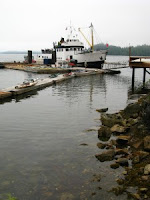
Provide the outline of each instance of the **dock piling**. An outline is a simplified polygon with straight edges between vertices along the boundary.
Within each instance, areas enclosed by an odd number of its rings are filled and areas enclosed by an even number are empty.
[[[135,74],[135,68],[132,68],[132,92],[134,92],[134,86]]]
[[[145,88],[145,84],[146,76],[146,68],[144,68],[143,71],[143,88]]]
[[[134,85],[135,73],[135,69],[141,69],[139,68],[143,69],[143,88],[145,88],[146,76],[146,71],[149,75],[150,73],[150,72],[147,71],[147,67],[148,68],[150,69],[150,56],[130,56],[129,59],[129,65],[132,69],[132,92],[134,92]]]
[[[32,62],[32,51],[30,50],[28,50],[28,64],[31,64]]]

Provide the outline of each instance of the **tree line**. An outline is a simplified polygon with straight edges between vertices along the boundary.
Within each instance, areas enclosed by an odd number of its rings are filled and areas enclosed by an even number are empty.
[[[106,44],[98,44],[94,46],[94,50],[98,51],[99,50],[103,50],[108,49],[108,55],[121,55],[128,56],[129,54],[129,47],[122,47],[110,45],[107,49]],[[134,47],[133,45],[131,48],[131,55],[134,56],[150,56],[150,45],[149,45],[143,44],[145,45],[139,45]]]

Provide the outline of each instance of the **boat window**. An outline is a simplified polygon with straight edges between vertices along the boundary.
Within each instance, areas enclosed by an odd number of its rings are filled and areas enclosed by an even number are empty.
[[[74,48],[74,51],[76,51],[76,48]]]
[[[68,51],[68,48],[65,50]]]

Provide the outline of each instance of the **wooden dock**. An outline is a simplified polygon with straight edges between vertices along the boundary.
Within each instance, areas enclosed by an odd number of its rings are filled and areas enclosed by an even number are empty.
[[[95,70],[97,71],[91,70],[93,71],[90,70],[83,72],[77,72],[72,75],[68,76],[70,75],[61,74],[54,78],[49,78],[39,79],[37,83],[38,84],[36,84],[32,86],[19,89],[20,88],[16,88],[16,86],[14,86],[7,88],[1,90],[0,93],[0,99],[12,98],[12,97],[26,93],[31,92],[29,91],[39,90],[41,89],[52,85],[63,81],[68,79],[80,76],[86,76],[91,75],[100,74],[104,73],[104,70]]]
[[[135,75],[135,69],[139,69],[139,68],[143,69],[143,88],[145,87],[146,75],[146,73],[150,74],[150,72],[146,70],[149,69],[150,69],[150,57],[148,56],[130,56],[129,59],[129,65],[132,69],[132,90],[134,93],[134,89]]]

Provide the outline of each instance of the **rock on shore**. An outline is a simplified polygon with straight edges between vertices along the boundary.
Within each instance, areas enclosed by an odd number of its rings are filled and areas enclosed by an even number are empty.
[[[104,142],[96,144],[100,149],[104,149],[95,157],[101,162],[110,161],[114,161],[110,167],[116,169],[120,166],[125,167],[124,178],[117,181],[119,185],[118,187],[112,189],[112,191],[119,191],[119,194],[126,192],[131,199],[150,199],[150,94],[141,97],[137,102],[133,104],[129,104],[126,108],[118,113],[112,114],[101,114],[101,119],[102,125],[98,132],[98,138]],[[136,193],[129,192],[128,189],[130,187],[136,187],[138,188]],[[113,134],[117,140],[109,140]]]

